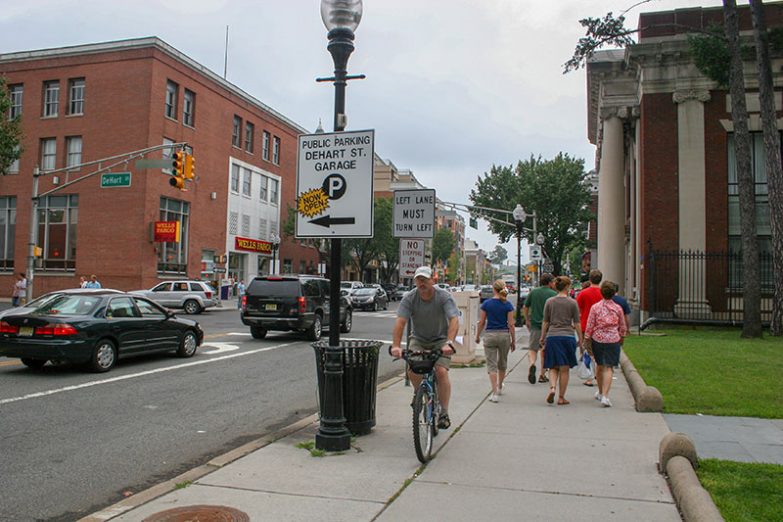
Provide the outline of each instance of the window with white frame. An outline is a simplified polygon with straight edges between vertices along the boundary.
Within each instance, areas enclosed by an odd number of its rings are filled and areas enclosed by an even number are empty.
[[[8,174],[18,174],[20,166],[20,161],[18,157],[10,164],[8,170]],[[21,148],[18,143],[14,148],[14,154],[18,154]]]
[[[239,192],[240,176],[240,166],[236,164],[232,164],[231,168],[231,172],[230,187],[231,192],[237,193]]]
[[[58,115],[59,107],[59,81],[55,80],[44,82],[44,94],[43,117],[55,117]]]
[[[258,237],[261,239],[265,240],[269,237],[267,228],[268,224],[267,219],[263,218],[259,218],[259,232]]]
[[[277,220],[272,220],[270,224],[270,234],[275,234],[279,235],[278,224]]]
[[[161,197],[159,219],[163,221],[180,221],[180,242],[164,242],[158,243],[158,253],[157,257],[158,273],[186,275],[187,273],[189,226],[189,203],[184,201]]]
[[[252,170],[244,168],[242,170],[243,175],[242,184],[242,194],[246,196],[251,196],[252,194],[251,189],[252,191],[251,179],[252,181]]]
[[[279,180],[271,178],[269,180],[269,202],[274,205],[278,205],[278,192]]]
[[[41,269],[53,271],[73,271],[75,267],[78,217],[78,195],[45,196],[39,200],[38,213],[38,242],[42,249]]]
[[[262,174],[260,177],[260,200],[266,202],[268,201],[268,188],[267,190],[268,182],[268,178]]]
[[[68,114],[73,115],[80,115],[84,113],[85,87],[85,78],[75,78],[69,80],[69,95]]]
[[[66,166],[70,167],[78,165],[82,163],[82,136],[72,136],[66,138],[67,151]]]
[[[22,115],[23,93],[23,85],[21,84],[9,85],[9,92],[10,104],[8,117],[12,120]]]
[[[242,120],[238,115],[234,115],[233,121],[232,138],[232,145],[236,147],[241,147],[241,134]]]
[[[170,146],[166,148],[162,149],[162,159],[171,159],[173,155],[174,151]],[[162,145],[172,145],[176,142],[174,140],[164,137]],[[171,168],[163,168],[161,172],[168,175],[172,175]]]
[[[195,93],[185,88],[183,99],[183,123],[191,127],[195,127],[195,109],[196,97]]]
[[[242,213],[241,218],[241,235],[246,237],[250,237],[250,216]]]
[[[166,87],[165,102],[165,116],[175,120],[177,115],[178,93],[178,84],[168,79]]]
[[[262,140],[262,159],[269,161],[270,137],[270,133],[266,131],[263,131]]]
[[[275,136],[273,143],[273,154],[272,161],[275,165],[279,165],[280,161],[280,148],[281,142],[279,137]]]
[[[41,170],[54,170],[56,167],[56,138],[45,138],[41,140]]]
[[[16,209],[16,196],[2,196],[0,199],[0,271],[13,271],[14,265],[15,231]]]
[[[253,153],[254,137],[254,124],[250,122],[246,122],[245,131],[245,150],[249,153]]]
[[[229,215],[229,234],[237,235],[238,229],[239,213],[231,211]]]

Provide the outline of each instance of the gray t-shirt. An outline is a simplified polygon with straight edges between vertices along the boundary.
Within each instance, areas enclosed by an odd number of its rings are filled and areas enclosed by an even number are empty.
[[[574,299],[557,295],[547,300],[544,306],[544,312],[543,321],[549,323],[549,327],[547,333],[548,336],[568,336],[572,337],[576,334],[573,324],[580,325],[580,317],[578,304]]]
[[[397,312],[398,317],[412,320],[412,327],[411,336],[421,342],[430,343],[447,339],[448,325],[450,319],[459,315],[456,304],[449,292],[436,287],[434,296],[428,301],[423,300],[416,289],[406,293],[400,302]]]

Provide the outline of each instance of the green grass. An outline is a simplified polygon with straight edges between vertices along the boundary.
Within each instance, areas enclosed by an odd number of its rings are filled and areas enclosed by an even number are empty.
[[[767,336],[760,339],[741,339],[739,329],[697,328],[656,330],[666,335],[630,336],[626,339],[624,349],[646,383],[659,389],[664,399],[665,413],[702,414],[725,416],[742,416],[764,418],[783,418],[783,338]]]
[[[175,484],[175,489],[182,489],[186,488],[191,485],[192,485],[192,481],[188,480],[186,481],[180,482]]]
[[[720,512],[727,522],[783,520],[783,465],[732,462],[713,459],[700,460],[697,474],[703,486],[708,490]]]

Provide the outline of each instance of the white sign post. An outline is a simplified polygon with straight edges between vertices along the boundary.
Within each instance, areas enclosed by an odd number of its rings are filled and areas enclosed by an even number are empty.
[[[434,234],[435,208],[435,189],[422,189],[420,190],[395,190],[393,205],[393,238],[432,238]]]
[[[341,238],[373,236],[373,178],[374,130],[327,133],[298,136],[297,169],[296,238],[319,237]]]
[[[399,274],[400,278],[413,278],[416,269],[420,266],[424,265],[425,249],[425,241],[422,239],[400,239]]]
[[[537,245],[530,245],[529,248],[529,256],[531,261],[537,261],[541,259],[542,257],[541,247]]]

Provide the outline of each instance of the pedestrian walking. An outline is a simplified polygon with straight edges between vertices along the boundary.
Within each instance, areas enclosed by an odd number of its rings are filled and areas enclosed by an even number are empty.
[[[493,282],[493,298],[485,300],[481,305],[475,340],[479,344],[482,331],[486,330],[484,334],[484,349],[488,374],[492,390],[489,400],[496,403],[503,390],[503,385],[507,369],[508,351],[515,351],[515,338],[514,307],[507,300],[508,291],[503,280],[499,279]]]
[[[602,277],[602,273],[599,269],[594,269],[589,272],[589,279],[590,285],[582,289],[577,296],[576,300],[579,307],[579,311],[581,319],[581,328],[584,333],[587,321],[591,307],[596,303],[602,300],[600,288]],[[583,384],[590,387],[594,386],[593,379],[591,378],[586,380]],[[580,346],[580,357],[583,352],[583,347]]]
[[[87,278],[84,276],[80,276],[80,280],[79,287],[81,288],[85,288],[85,286],[87,283]]]
[[[576,302],[567,295],[571,285],[570,279],[564,276],[560,276],[555,279],[555,287],[557,295],[547,300],[544,306],[544,312],[540,344],[545,347],[544,368],[549,371],[550,386],[546,401],[551,405],[554,401],[555,393],[559,391],[558,405],[566,405],[570,403],[565,397],[569,379],[569,370],[577,365],[576,355],[577,341],[582,345],[582,333],[580,322],[579,308]]]
[[[619,295],[619,293],[615,293],[615,294],[612,298],[613,301],[619,305],[622,309],[624,314],[626,329],[629,334],[631,329],[630,317],[632,310],[627,300],[624,296]],[[619,286],[615,283],[615,292],[619,292]]]
[[[538,354],[540,353],[541,372],[538,378],[538,383],[544,383],[549,382],[544,369],[544,351],[540,342],[544,305],[549,298],[553,297],[558,294],[554,289],[555,281],[551,273],[544,273],[540,279],[540,286],[531,291],[525,301],[524,306],[524,312],[526,321],[526,325],[530,333],[528,352],[529,369],[528,374],[528,380],[530,384],[535,384],[536,380],[536,365]]]
[[[90,277],[90,280],[85,283],[83,287],[85,288],[92,289],[98,289],[102,288],[101,283],[97,280],[97,276],[93,273]]]
[[[26,275],[23,271],[17,274],[16,279],[12,291],[12,306],[14,307],[21,306],[25,304],[26,296],[26,290],[27,284]]]
[[[620,359],[621,343],[627,332],[626,323],[626,317],[620,305],[613,301],[617,286],[612,281],[604,281],[599,287],[603,299],[591,307],[584,334],[586,347],[593,357],[597,364],[596,376],[599,388],[594,397],[605,407],[612,407],[609,397],[609,392],[612,384],[614,367],[619,365]]]
[[[237,293],[238,297],[237,302],[237,309],[241,309],[242,305],[242,301],[246,291],[246,287],[244,283],[240,280],[237,285]]]

